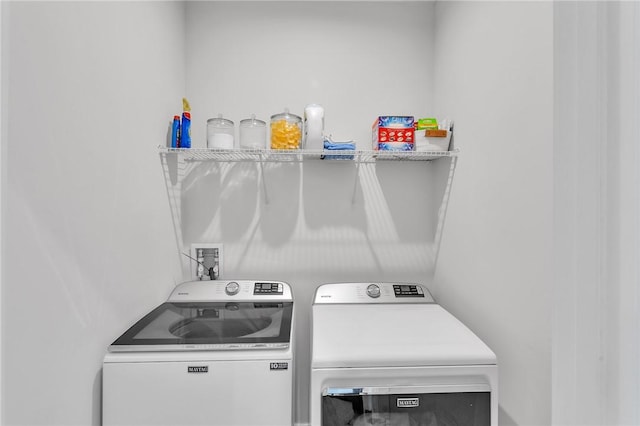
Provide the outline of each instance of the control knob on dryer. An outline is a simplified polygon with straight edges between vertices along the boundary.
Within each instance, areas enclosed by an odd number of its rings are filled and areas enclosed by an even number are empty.
[[[366,292],[368,296],[374,298],[378,298],[381,294],[379,285],[373,284],[369,284],[371,285],[367,286]]]
[[[226,294],[231,296],[236,294],[239,292],[240,288],[239,284],[236,282],[230,282],[226,285],[225,290]]]

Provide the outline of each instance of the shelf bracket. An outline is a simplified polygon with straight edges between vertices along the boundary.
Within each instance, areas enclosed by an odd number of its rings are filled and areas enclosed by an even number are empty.
[[[434,266],[437,265],[445,219],[454,175],[457,162],[457,156],[450,156],[450,164],[449,171],[445,188],[441,203],[438,212],[438,221],[434,241]]]
[[[261,180],[262,184],[262,188],[264,196],[264,200],[265,204],[269,204],[269,199],[266,182],[264,172],[264,163],[265,161],[264,154],[261,154],[260,157],[259,163]]]
[[[359,177],[360,175],[360,162],[356,162],[356,169],[355,173],[354,180],[352,195],[351,204],[354,205],[356,201],[356,197]]]

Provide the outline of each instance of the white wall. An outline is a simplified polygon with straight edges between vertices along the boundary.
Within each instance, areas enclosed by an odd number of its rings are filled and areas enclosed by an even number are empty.
[[[169,118],[180,109],[179,99],[186,93],[193,106],[195,146],[204,146],[205,120],[221,112],[237,122],[253,113],[264,119],[286,106],[300,115],[306,102],[320,102],[326,107],[326,129],[338,137],[355,138],[364,149],[372,119],[379,114],[436,114],[456,118],[456,144],[464,150],[455,177],[438,270],[436,297],[471,327],[498,353],[501,370],[501,424],[550,424],[549,288],[551,277],[551,89],[552,13],[548,3],[326,3],[192,3],[138,2],[9,3],[10,28],[4,27],[3,76],[9,73],[8,122],[3,188],[2,401],[3,424],[99,424],[99,367],[107,345],[135,320],[165,298],[173,283],[183,278],[177,249],[200,238],[225,244],[225,274],[239,278],[262,277],[286,280],[295,287],[297,318],[298,393],[305,401],[308,385],[308,309],[315,286],[326,281],[393,280],[432,282],[433,201],[441,197],[442,182],[437,180],[447,163],[361,165],[316,163],[267,165],[263,178],[255,164],[200,164],[188,169],[178,201],[184,221],[174,233],[156,146],[164,141]],[[408,30],[372,30],[371,22],[405,11]],[[406,50],[412,67],[381,67],[375,53],[394,52]],[[275,47],[292,47],[298,60],[288,66]],[[300,402],[296,419],[307,420],[306,404]],[[137,244],[149,246],[148,255],[141,261]],[[318,44],[311,30],[330,42]],[[488,122],[505,128],[499,135]],[[381,90],[390,86],[403,96]]]
[[[167,127],[184,91],[184,5],[170,2],[3,2],[3,14],[10,25],[3,25],[3,76],[8,77],[8,111],[3,127],[4,176],[2,180],[3,233],[2,246],[2,425],[100,425],[101,403],[101,362],[107,347],[123,330],[166,297],[178,274],[171,218],[156,147],[164,140]]]
[[[638,331],[640,324],[640,268],[638,261],[640,254],[640,125],[637,118],[640,112],[640,7],[637,2],[561,2],[555,5],[555,100],[556,112],[554,161],[555,185],[555,276],[553,331],[553,423],[560,425],[635,425],[640,423],[640,409],[637,402],[640,396],[640,338]]]
[[[292,285],[296,304],[297,422],[308,423],[310,311],[314,289],[323,282],[392,280],[430,283],[434,256],[432,252],[437,206],[434,201],[442,198],[444,180],[436,177],[448,175],[447,159],[438,164],[416,163],[361,164],[325,162],[266,164],[263,176],[257,163],[199,164],[186,171],[178,204],[182,215],[180,234],[185,249],[197,241],[223,242],[226,278],[267,278],[284,280]],[[265,121],[286,107],[301,116],[305,105],[314,101],[325,106],[325,130],[338,138],[354,138],[361,149],[369,149],[371,125],[376,115],[410,115],[427,116],[433,112],[433,2],[193,2],[187,6],[187,93],[193,108],[193,146],[205,147],[206,120],[221,113],[236,123],[253,113]],[[392,15],[402,28],[375,23],[388,23]]]
[[[455,177],[436,275],[436,299],[468,325],[496,352],[499,364],[500,425],[550,425],[550,354],[552,258],[553,164],[553,7],[549,2],[438,2],[436,6],[436,98],[437,114],[455,117],[455,142],[462,152]]]
[[[315,286],[325,281],[382,280],[428,281],[433,268],[432,240],[435,229],[432,201],[441,198],[443,183],[435,170],[447,171],[447,163],[361,165],[323,163],[267,165],[262,183],[254,164],[198,164],[188,175],[179,201],[184,219],[174,235],[156,146],[164,142],[169,117],[179,110],[183,88],[193,105],[195,146],[203,146],[204,120],[212,115],[201,104],[213,101],[234,106],[235,121],[254,111],[263,117],[289,104],[293,112],[312,100],[322,102],[327,110],[327,127],[335,135],[355,138],[366,148],[372,119],[376,114],[429,114],[432,102],[428,54],[432,48],[431,4],[377,5],[364,11],[361,4],[296,5],[252,6],[255,25],[264,22],[265,14],[275,13],[298,25],[282,28],[284,39],[297,45],[294,56],[303,53],[297,30],[323,27],[336,11],[343,20],[333,21],[335,33],[322,55],[321,72],[314,81],[302,81],[310,63],[296,61],[283,71],[288,80],[284,90],[274,92],[267,78],[258,83],[264,91],[228,90],[232,82],[250,82],[261,74],[254,68],[223,68],[206,52],[222,34],[226,44],[248,42],[237,33],[242,28],[214,10],[205,20],[196,12],[214,5],[203,3],[189,4],[189,31],[185,31],[182,5],[171,3],[55,3],[8,3],[10,27],[2,29],[9,40],[8,60],[2,66],[10,75],[7,157],[7,178],[3,188],[4,214],[3,259],[9,266],[3,272],[3,423],[8,424],[97,424],[100,416],[100,363],[109,342],[164,298],[175,281],[183,280],[177,247],[195,240],[219,241],[225,244],[225,270],[228,276],[283,279],[295,287],[298,316],[297,348],[300,403],[297,418],[306,422],[309,342],[308,309]],[[370,29],[368,19],[380,19],[400,9],[413,28],[408,32],[363,32],[357,42],[373,42],[389,52],[401,45],[408,57],[419,48],[426,52],[408,76],[385,67],[370,68],[376,52],[356,49],[357,43],[334,52],[351,33]],[[408,105],[393,94],[381,93],[379,85],[393,85],[403,93],[418,93]],[[248,5],[216,4],[237,19]],[[237,62],[254,62],[234,45]],[[202,73],[199,65],[214,65],[212,73]],[[244,105],[257,105],[263,110],[244,110]],[[309,93],[300,95],[300,86],[308,85]],[[223,32],[211,33],[211,21]],[[149,248],[141,258],[138,244]],[[179,53],[182,46],[189,46],[186,54]],[[26,373],[16,366],[28,366]]]
[[[611,59],[607,82],[608,86],[608,112],[606,133],[609,137],[607,145],[611,153],[608,158],[606,181],[608,189],[609,218],[608,223],[608,274],[604,284],[604,294],[608,294],[605,320],[606,334],[605,354],[607,362],[606,379],[606,424],[635,425],[640,423],[640,362],[640,276],[640,155],[640,54],[640,5],[636,2],[619,2],[608,5],[607,26],[609,34],[605,48],[610,54]]]
[[[194,110],[193,125],[194,146],[206,146],[206,120],[221,114],[238,124],[253,113],[268,123],[271,115],[279,113],[287,106],[292,113],[302,116],[305,105],[319,102],[325,109],[325,131],[339,139],[355,139],[360,149],[370,149],[371,124],[378,115],[418,115],[431,113],[433,103],[432,53],[433,49],[433,2],[333,2],[329,1],[293,2],[270,2],[193,2],[188,5],[187,52],[187,90]]]
[[[7,39],[2,28],[7,26],[8,20],[8,15],[4,11],[5,5],[0,3],[0,102],[0,141],[7,140],[7,128],[6,124],[7,120],[7,93],[8,83],[7,74],[2,65],[5,61],[7,48],[5,43]],[[2,194],[4,186],[4,173],[6,169],[5,160],[5,144],[0,142],[0,321],[2,317],[2,295],[3,289],[2,282],[3,274],[2,270],[3,258],[2,254],[3,228],[3,198]],[[2,370],[3,361],[2,338],[2,328],[0,323],[0,383],[3,383]],[[2,399],[2,389],[0,386],[0,424],[2,421],[3,416]]]

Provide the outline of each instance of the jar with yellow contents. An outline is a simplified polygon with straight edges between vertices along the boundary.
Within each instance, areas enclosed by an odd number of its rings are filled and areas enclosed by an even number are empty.
[[[271,130],[270,145],[271,149],[297,149],[301,148],[302,132],[302,117],[290,113],[287,108],[283,113],[276,114],[271,117],[270,132]]]

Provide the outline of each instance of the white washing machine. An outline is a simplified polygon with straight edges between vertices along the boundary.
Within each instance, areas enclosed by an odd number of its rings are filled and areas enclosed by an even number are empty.
[[[312,312],[312,347],[310,395],[311,426],[365,425],[388,426],[498,426],[498,368],[495,354],[469,329],[435,302],[426,288],[420,284],[398,283],[339,283],[321,285],[316,291]]]
[[[178,285],[167,300],[130,328],[110,346],[103,363],[103,426],[163,425],[256,426],[276,426],[291,425],[293,420],[293,300],[290,286],[284,282],[239,280],[235,281],[194,281]]]

